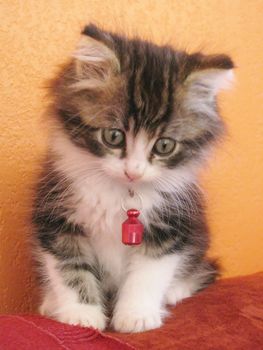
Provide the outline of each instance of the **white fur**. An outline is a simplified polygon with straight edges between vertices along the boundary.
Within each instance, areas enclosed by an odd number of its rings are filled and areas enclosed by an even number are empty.
[[[98,160],[87,152],[81,150],[75,146],[62,135],[57,135],[54,141],[53,146],[57,153],[64,155],[57,162],[57,168],[71,178],[74,187],[75,197],[72,206],[78,208],[70,218],[71,221],[81,224],[86,227],[88,234],[93,237],[90,242],[95,252],[98,256],[101,264],[106,271],[110,272],[116,282],[120,283],[122,273],[121,268],[124,264],[129,248],[121,243],[121,227],[122,223],[127,217],[121,206],[123,199],[125,200],[125,205],[132,207],[137,205],[136,198],[132,200],[128,197],[127,186],[130,182],[122,183],[118,181],[114,181],[106,174],[101,174],[96,167]],[[146,187],[144,191],[139,191],[143,201],[143,214],[151,210],[153,203],[157,204],[161,202],[161,198],[158,193],[150,188]],[[142,219],[146,219],[146,215],[142,215]],[[114,250],[115,254],[111,254]]]
[[[42,253],[42,262],[45,266],[48,277],[50,290],[47,291],[43,302],[40,308],[40,313],[54,318],[61,322],[76,325],[91,327],[103,330],[106,325],[106,319],[101,306],[79,303],[77,294],[73,290],[66,286],[56,268],[57,261],[54,257],[47,253]]]
[[[196,173],[200,165],[193,163],[192,168],[189,164],[187,168],[180,167],[175,171],[165,168],[155,167],[150,164],[145,164],[145,169],[144,173],[139,180],[131,183],[124,174],[126,167],[126,161],[113,156],[108,159],[99,159],[85,151],[72,144],[62,132],[57,133],[52,141],[52,148],[59,156],[55,167],[72,180],[75,194],[75,200],[72,204],[74,208],[77,208],[76,212],[71,218],[72,221],[80,224],[86,226],[90,234],[95,234],[98,232],[105,232],[120,241],[120,230],[121,224],[126,217],[122,209],[121,204],[124,199],[129,207],[138,206],[137,198],[130,199],[128,195],[128,189],[132,189],[139,193],[142,199],[143,205],[141,218],[145,225],[148,225],[147,218],[153,206],[158,207],[165,205],[165,201],[160,191],[175,192],[179,192],[185,189],[186,185],[196,180]],[[128,154],[128,159],[136,162],[136,155],[141,162],[141,153],[146,150],[140,146],[135,154],[131,153],[132,157]],[[144,144],[145,140],[139,143]]]
[[[123,332],[139,332],[159,327],[162,323],[162,317],[165,315],[163,301],[164,295],[173,277],[174,272],[179,269],[181,260],[179,255],[175,255],[165,256],[158,259],[150,258],[146,256],[135,256],[131,258],[123,284],[120,289],[112,323],[115,330]]]
[[[103,270],[109,273],[110,279],[109,283],[120,288],[112,323],[114,328],[119,331],[137,332],[159,327],[165,314],[164,310],[165,294],[171,284],[174,273],[179,269],[182,262],[180,255],[172,255],[157,259],[137,255],[132,248],[121,244],[121,224],[127,217],[120,206],[124,198],[128,207],[137,206],[136,198],[132,199],[128,198],[128,189],[132,188],[140,193],[143,203],[143,209],[140,217],[146,227],[148,225],[147,218],[154,206],[160,207],[165,205],[165,199],[159,193],[163,190],[180,190],[195,178],[195,170],[189,172],[182,168],[174,172],[163,168],[163,175],[146,162],[145,150],[153,147],[142,132],[136,140],[129,139],[127,162],[117,159],[99,159],[71,143],[62,131],[58,131],[52,141],[52,149],[58,156],[56,162],[56,168],[70,180],[72,184],[70,189],[74,194],[69,203],[76,211],[68,217],[74,223],[81,224],[89,238],[89,246],[85,245],[85,238],[80,241],[82,252],[87,248],[87,257],[92,249]],[[51,293],[47,293],[46,297],[42,305],[41,312],[50,315],[63,322],[105,329],[106,319],[100,306],[80,304],[77,300],[77,295],[64,284],[56,269],[56,261],[49,254],[44,254],[44,261],[50,281]],[[126,177],[123,170],[128,168],[136,171],[137,163],[143,163],[144,172],[140,176],[140,181],[131,182]],[[115,163],[115,172],[112,170]]]

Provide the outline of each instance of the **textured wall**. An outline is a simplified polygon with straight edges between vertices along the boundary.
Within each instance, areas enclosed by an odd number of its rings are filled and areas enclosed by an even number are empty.
[[[201,48],[210,53],[223,51],[232,55],[238,67],[236,71],[237,83],[232,92],[224,93],[221,110],[229,127],[229,139],[217,153],[209,170],[205,175],[204,184],[207,190],[209,219],[213,236],[212,253],[220,256],[225,269],[225,276],[251,273],[263,269],[262,249],[263,207],[263,82],[262,78],[263,64],[263,28],[262,23],[263,1],[217,0],[162,1],[154,0],[103,0],[37,0],[11,1],[0,1],[1,24],[0,39],[1,58],[0,63],[1,76],[0,107],[1,120],[0,125],[1,156],[0,179],[0,224],[0,312],[30,311],[35,308],[37,294],[31,268],[28,238],[31,232],[29,216],[32,193],[31,187],[35,180],[39,163],[45,149],[47,132],[41,120],[45,105],[45,91],[43,87],[45,80],[52,77],[57,65],[70,55],[78,39],[81,26],[90,21],[94,21],[110,29],[124,28],[127,33],[141,33],[147,37],[152,37],[157,42],[168,42],[190,50]]]

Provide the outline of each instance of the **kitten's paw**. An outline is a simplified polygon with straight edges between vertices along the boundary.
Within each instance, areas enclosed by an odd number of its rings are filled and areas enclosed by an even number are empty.
[[[112,321],[113,328],[117,331],[125,333],[140,332],[146,331],[152,329],[159,328],[162,324],[161,316],[161,312],[152,311],[148,311],[140,310],[142,311],[127,310],[123,311],[119,310],[114,313]]]
[[[92,327],[101,330],[105,329],[106,325],[107,318],[103,313],[101,307],[97,305],[81,304],[69,304],[71,305],[64,306],[54,311],[51,316],[52,316],[57,320],[63,323],[74,325],[78,325],[86,327]]]
[[[191,284],[184,281],[177,281],[170,286],[166,293],[165,298],[165,303],[169,305],[175,305],[182,300],[191,296],[194,292],[193,287]]]

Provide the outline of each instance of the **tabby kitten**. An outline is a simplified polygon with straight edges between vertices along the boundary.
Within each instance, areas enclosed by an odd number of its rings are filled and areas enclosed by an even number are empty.
[[[224,125],[218,114],[216,95],[231,78],[233,63],[230,58],[224,55],[207,56],[200,53],[190,54],[175,50],[169,46],[160,46],[138,39],[129,39],[100,29],[93,25],[88,25],[83,32],[83,37],[71,61],[65,65],[51,87],[53,101],[51,114],[54,121],[47,158],[39,184],[33,218],[36,229],[36,254],[41,267],[44,294],[40,312],[65,323],[89,326],[103,330],[108,324],[119,332],[139,332],[160,327],[166,314],[165,304],[172,305],[202,289],[214,281],[218,273],[216,265],[205,257],[208,246],[208,230],[204,213],[203,199],[197,183],[198,171],[206,159],[212,147],[224,132]],[[142,206],[140,219],[144,226],[143,242],[136,246],[123,245],[121,238],[121,224],[127,217],[122,205],[129,208]]]

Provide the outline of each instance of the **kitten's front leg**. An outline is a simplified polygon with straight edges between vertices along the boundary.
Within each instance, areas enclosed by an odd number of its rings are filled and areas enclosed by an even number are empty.
[[[154,258],[141,255],[134,255],[128,268],[127,275],[123,284],[120,289],[117,302],[114,311],[112,322],[114,329],[121,332],[140,332],[160,327],[162,323],[162,319],[165,314],[163,302],[165,293],[172,279],[175,268],[179,260],[178,256],[174,255],[168,255],[158,258]]]
[[[103,307],[99,287],[99,281],[92,270],[92,266],[84,262],[66,260],[60,262],[54,255],[47,253],[43,253],[44,269],[46,272],[48,282],[47,289],[43,302],[40,308],[40,313],[52,317],[61,322],[76,325],[91,327],[103,330],[106,325],[106,317],[103,312]]]

